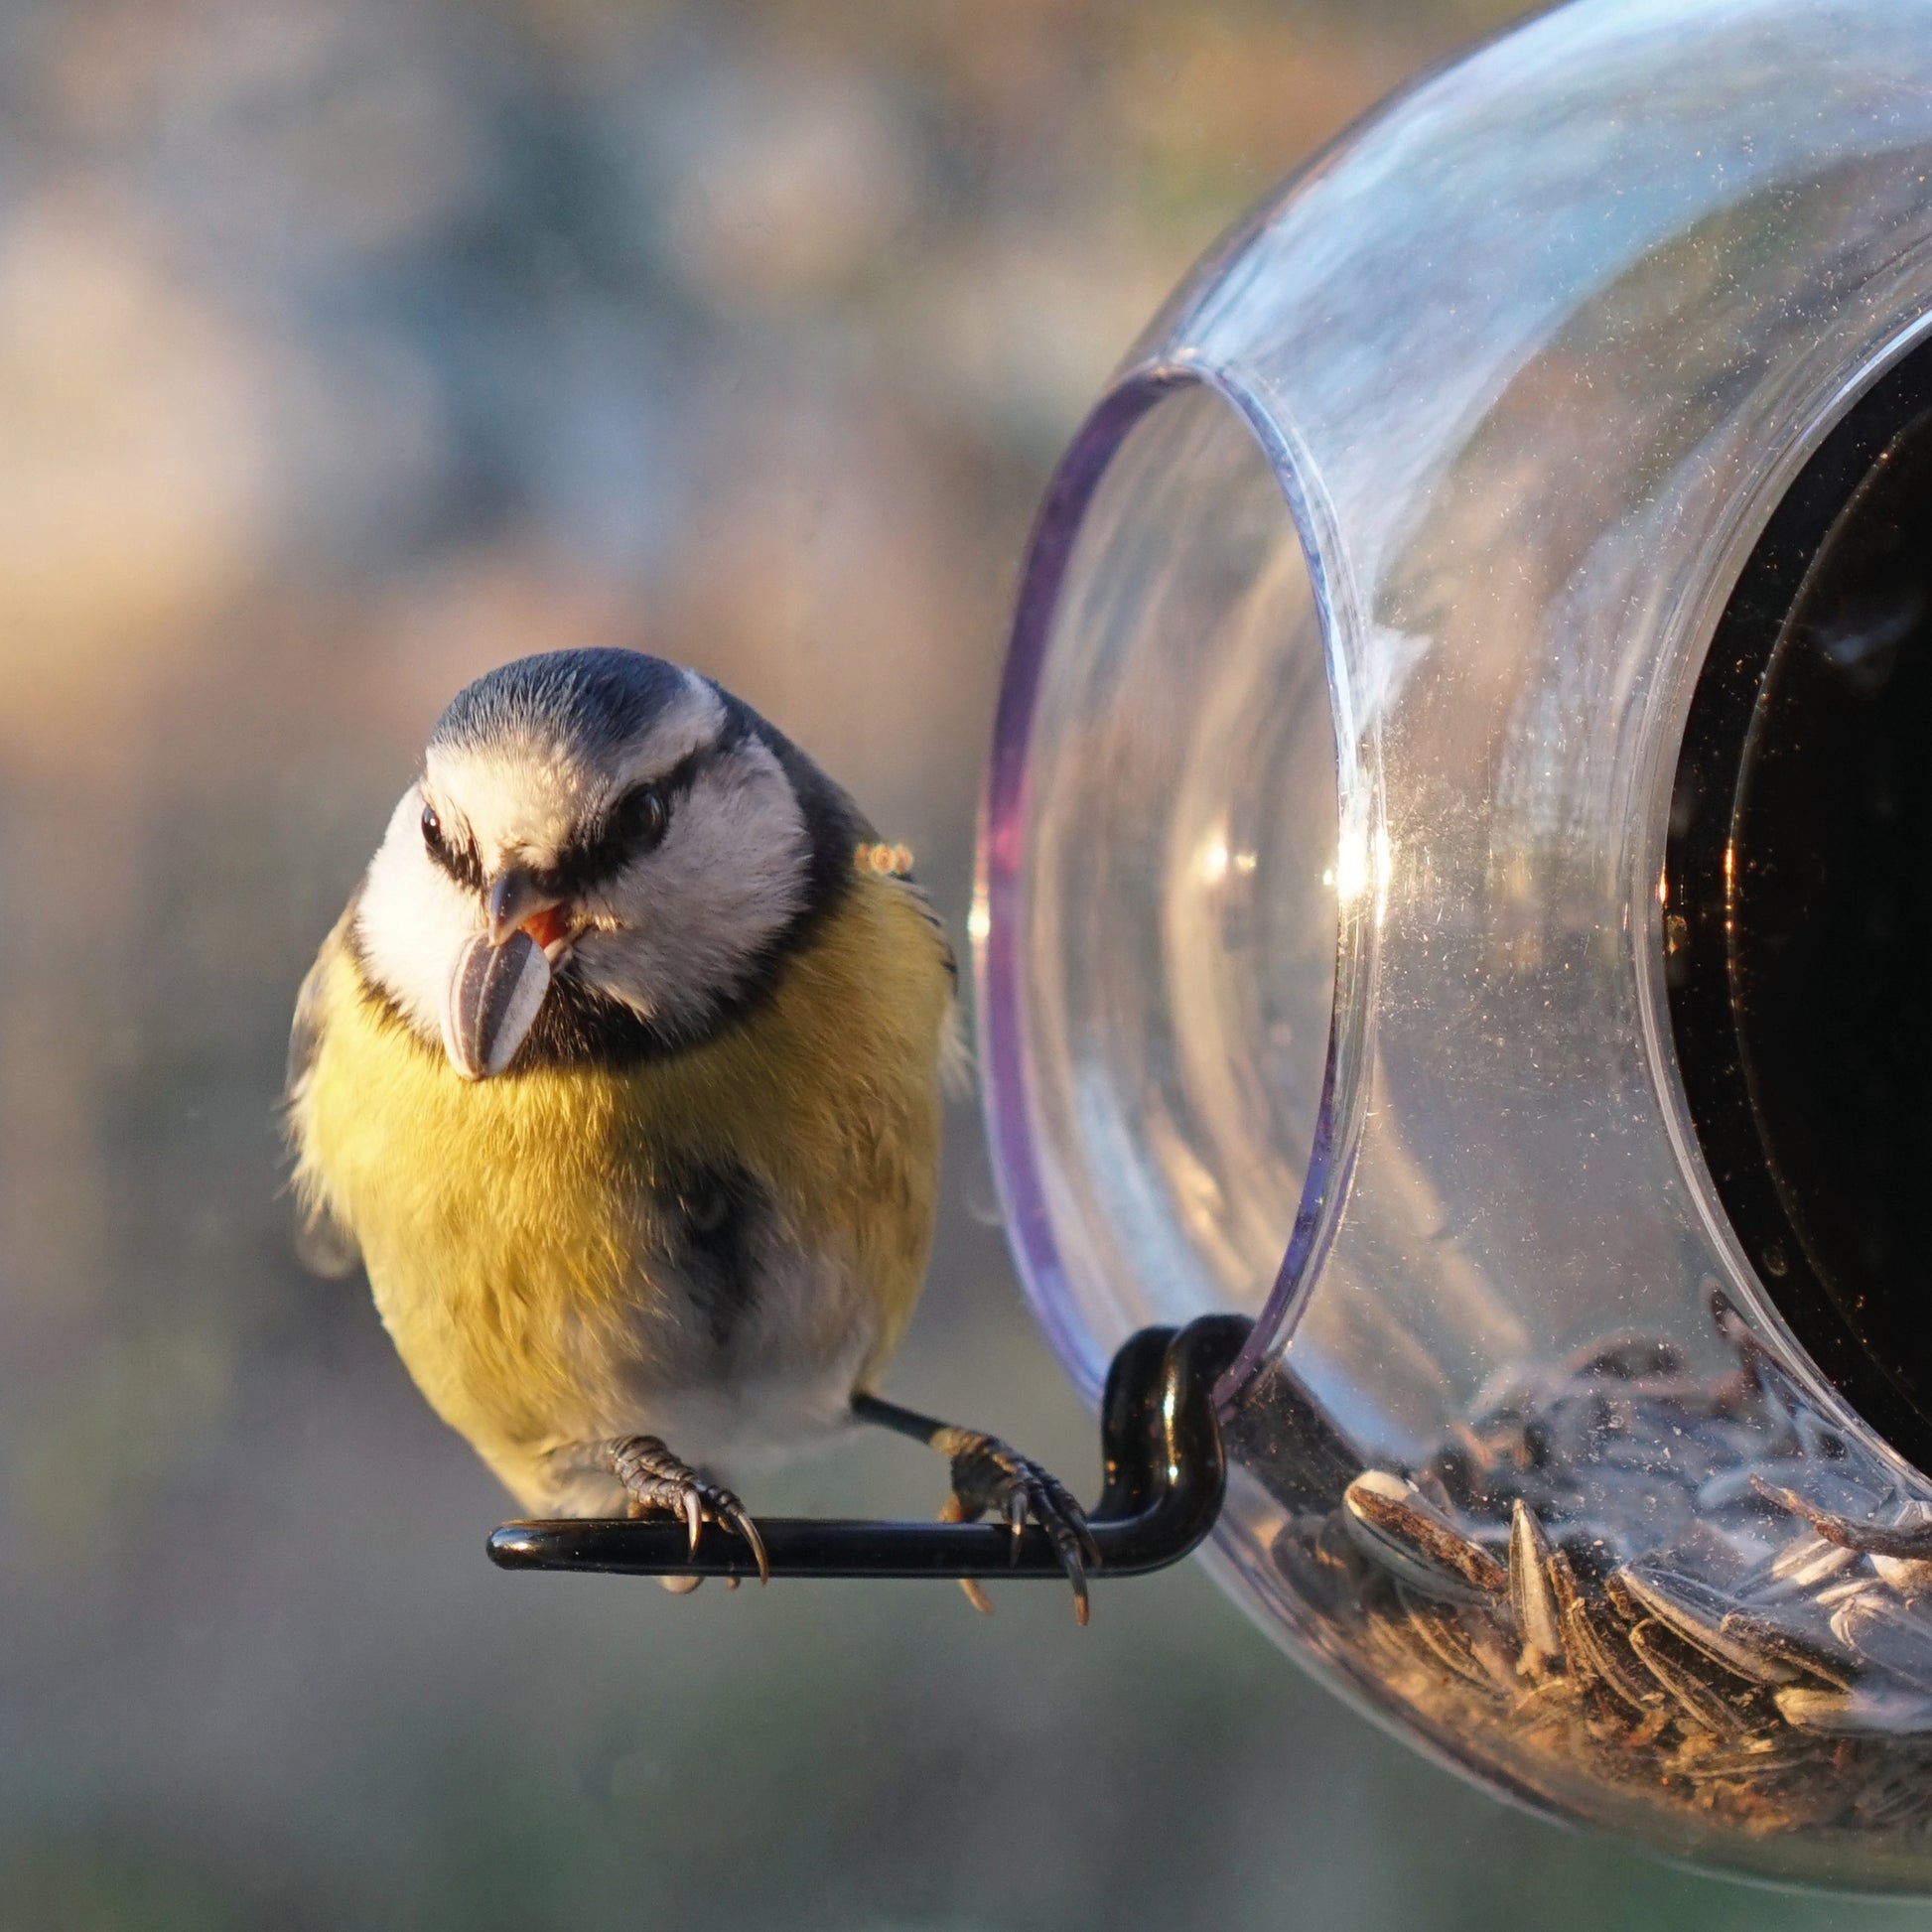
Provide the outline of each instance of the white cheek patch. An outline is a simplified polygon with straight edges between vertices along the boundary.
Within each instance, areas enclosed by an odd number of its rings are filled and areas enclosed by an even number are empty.
[[[599,897],[621,929],[588,932],[578,944],[579,967],[591,981],[652,1019],[674,1024],[699,1022],[710,1009],[739,990],[759,956],[802,906],[809,864],[809,836],[792,787],[768,748],[754,741],[700,775],[690,792],[676,802],[665,842]]]
[[[421,840],[421,793],[413,786],[399,803],[366,876],[356,917],[356,934],[368,971],[419,1032],[432,1040],[440,1037],[445,997],[465,945],[484,927],[481,897],[463,889],[429,858]]]

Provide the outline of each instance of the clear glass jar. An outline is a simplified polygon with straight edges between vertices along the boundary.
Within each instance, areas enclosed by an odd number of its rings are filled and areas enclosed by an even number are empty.
[[[977,911],[984,1093],[1010,1226],[1030,1292],[1059,1355],[1090,1395],[1133,1328],[1233,1307],[1257,1317],[1252,1343],[1223,1386],[1235,1465],[1215,1562],[1239,1599],[1302,1660],[1440,1758],[1546,1811],[1614,1824],[1675,1855],[1865,1886],[1932,1883],[1932,1547],[1913,1362],[1884,1359],[1852,1305],[1917,1280],[1909,1259],[1849,1290],[1811,1240],[1769,1127],[1732,1162],[1681,988],[1699,946],[1720,1008],[1742,968],[1723,950],[1737,902],[1686,899],[1694,838],[1729,872],[1776,862],[1742,840],[1778,713],[1755,666],[1725,758],[1700,768],[1686,729],[1749,624],[1863,681],[1908,832],[1921,800],[1887,679],[1924,653],[1932,594],[1904,551],[1806,593],[1779,545],[1800,527],[1932,532],[1932,497],[1910,461],[1932,300],[1932,7],[1898,0],[1599,3],[1539,18],[1413,87],[1349,133],[1212,253],[1148,332],[1075,441],[1044,507],[1023,587],[993,752]],[[1909,1081],[1873,1156],[1909,1173],[1932,1140]],[[1798,1008],[1830,1015],[1865,957],[1854,933]],[[1717,1025],[1751,1121],[1775,1081]],[[1916,932],[1932,870],[1904,863],[1887,903]],[[1739,1205],[1754,1186],[1792,1209],[1778,1239]],[[1812,783],[1862,785],[1856,740]],[[1871,511],[1871,476],[1906,478]]]

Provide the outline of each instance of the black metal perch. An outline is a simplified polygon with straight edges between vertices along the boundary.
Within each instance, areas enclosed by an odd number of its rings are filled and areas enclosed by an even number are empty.
[[[1217,1314],[1199,1318],[1180,1330],[1149,1327],[1124,1342],[1111,1364],[1102,1409],[1104,1486],[1089,1521],[1101,1557],[1100,1578],[1141,1575],[1169,1567],[1192,1552],[1213,1528],[1225,1493],[1225,1463],[1213,1394],[1216,1382],[1237,1355],[1252,1325],[1244,1315]],[[1045,1532],[1030,1524],[1018,1539],[1000,1524],[759,1517],[773,1578],[984,1579],[1027,1578],[1065,1582],[1065,1573]],[[510,1523],[495,1529],[487,1546],[492,1561],[505,1569],[575,1571],[650,1576],[757,1577],[756,1563],[742,1538],[706,1523],[693,1553],[682,1521],[564,1519]]]

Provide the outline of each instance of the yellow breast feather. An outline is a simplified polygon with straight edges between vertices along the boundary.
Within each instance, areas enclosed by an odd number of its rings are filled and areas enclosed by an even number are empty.
[[[935,1204],[939,1128],[938,1060],[953,1002],[946,956],[919,902],[897,881],[861,875],[751,1014],[702,1046],[632,1067],[541,1066],[468,1083],[368,993],[342,926],[323,949],[313,984],[315,1048],[290,1104],[299,1192],[347,1228],[360,1245],[383,1319],[431,1405],[519,1492],[527,1493],[529,1456],[604,1422],[652,1368],[651,1354],[703,1346],[648,1266],[664,1176],[726,1150],[760,1185],[789,1231],[853,1284],[869,1324],[858,1374],[867,1379],[896,1345],[914,1305],[925,1267]],[[853,1296],[827,1297],[820,1341],[827,1360],[852,1351]]]

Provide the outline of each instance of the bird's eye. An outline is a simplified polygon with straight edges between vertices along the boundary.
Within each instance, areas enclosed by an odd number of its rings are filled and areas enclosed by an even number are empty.
[[[631,793],[624,803],[623,818],[630,841],[647,849],[654,848],[662,839],[668,827],[670,812],[669,800],[656,785],[647,785]]]
[[[444,836],[440,817],[432,805],[425,803],[421,819],[422,833],[426,847],[433,852],[441,851],[444,841]]]

